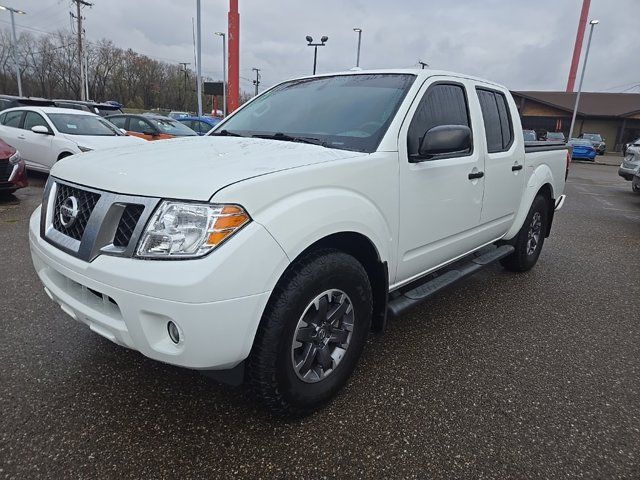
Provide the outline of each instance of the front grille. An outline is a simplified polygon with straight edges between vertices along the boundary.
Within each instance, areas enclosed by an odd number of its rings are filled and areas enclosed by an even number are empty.
[[[0,160],[0,182],[8,182],[9,179],[13,170],[13,165],[10,164],[8,160]]]
[[[117,247],[127,247],[130,241],[136,226],[141,216],[144,209],[144,205],[132,204],[128,204],[124,210],[119,222],[114,239],[113,245]]]
[[[57,188],[52,221],[54,229],[76,240],[80,241],[83,235],[90,216],[100,197],[100,194],[80,189],[63,184],[58,183]],[[76,197],[78,212],[75,220],[69,226],[64,226],[60,217],[60,208],[65,201],[71,197]]]

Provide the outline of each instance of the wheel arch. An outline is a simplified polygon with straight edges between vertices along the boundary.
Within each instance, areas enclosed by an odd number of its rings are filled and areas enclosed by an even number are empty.
[[[293,266],[301,259],[314,251],[325,249],[337,250],[352,256],[362,264],[369,278],[372,290],[373,304],[372,329],[377,332],[385,331],[389,280],[387,261],[383,260],[378,249],[372,240],[363,234],[355,231],[342,231],[326,235],[318,239],[308,246],[293,259],[281,275],[279,281],[284,278]]]
[[[523,192],[523,198],[520,204],[520,208],[517,212],[512,225],[508,232],[503,236],[504,240],[511,240],[518,234],[536,197],[540,194],[544,195],[547,200],[548,208],[547,214],[549,219],[547,231],[544,236],[549,235],[555,207],[555,201],[554,178],[551,169],[546,165],[540,165],[531,176]]]

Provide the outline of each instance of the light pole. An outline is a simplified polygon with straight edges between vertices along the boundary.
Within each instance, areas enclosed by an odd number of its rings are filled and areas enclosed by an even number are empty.
[[[321,46],[325,46],[326,41],[328,41],[328,37],[326,36],[322,36],[321,39],[321,43],[313,43],[313,38],[310,36],[306,36],[306,41],[308,42],[308,46],[310,46],[314,47],[314,54],[313,75],[317,74],[316,73],[317,59],[317,48]]]
[[[227,109],[227,80],[226,57],[226,34],[222,32],[216,32],[214,34],[222,37],[223,47],[223,54],[222,58],[223,62],[223,118],[226,117]]]
[[[356,63],[356,67],[359,67],[360,59],[361,42],[362,30],[361,28],[353,28],[354,32],[358,33],[357,55]]]
[[[26,12],[6,6],[0,5],[0,10],[5,10],[10,12],[11,19],[12,33],[12,44],[13,56],[17,79],[18,91],[19,96],[23,95],[22,89],[21,78],[20,70],[18,62],[17,47],[17,39],[16,35],[14,17],[14,13],[21,14],[26,14]]]
[[[568,141],[570,141],[572,137],[576,119],[582,87],[589,53],[591,41],[593,33],[594,28],[599,22],[599,20],[590,20],[590,30],[583,65],[579,84],[575,102],[569,134]]]
[[[256,78],[253,82],[253,83],[255,87],[255,96],[257,96],[259,92],[260,78],[260,69],[258,68],[251,68],[253,69],[251,70],[256,72]]]
[[[202,61],[201,34],[201,0],[196,0],[196,38],[197,42],[196,59],[197,64],[196,67],[196,82],[197,98],[198,116],[201,117],[203,113],[202,108],[202,82],[201,65]]]

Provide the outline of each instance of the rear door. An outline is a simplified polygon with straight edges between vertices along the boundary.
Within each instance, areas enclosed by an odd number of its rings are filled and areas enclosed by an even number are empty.
[[[0,136],[5,142],[19,151],[22,155],[25,145],[26,138],[22,129],[20,128],[25,112],[24,110],[11,110],[13,111],[3,112],[0,118],[0,123],[2,124]],[[27,164],[32,163],[25,158]]]
[[[427,160],[416,160],[417,150],[421,139],[427,130],[441,125],[465,125],[472,129],[473,140],[482,132],[476,103],[468,102],[470,84],[465,81],[437,81],[435,77],[425,82],[401,129],[399,139],[400,197],[397,284],[405,283],[442,264],[450,261],[478,247],[477,234],[480,218],[484,185],[482,176],[484,157],[483,152],[474,145],[467,151],[433,157]]]
[[[52,150],[53,130],[43,116],[36,112],[32,111],[26,111],[22,124],[23,145],[20,149],[21,155],[29,162],[45,168],[47,170],[51,168],[56,159],[55,154]],[[31,130],[34,126],[43,126],[49,130],[50,135],[36,133]]]
[[[482,137],[484,145],[485,167],[485,187],[481,218],[481,222],[484,226],[483,240],[491,241],[505,234],[512,224],[514,216],[518,210],[523,193],[525,174],[523,139],[521,134],[516,138],[513,120],[511,112],[517,111],[509,105],[510,97],[502,91],[484,86],[477,86],[475,90],[482,116],[484,133]]]

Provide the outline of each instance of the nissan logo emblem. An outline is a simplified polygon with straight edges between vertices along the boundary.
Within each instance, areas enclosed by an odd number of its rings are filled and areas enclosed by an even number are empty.
[[[77,199],[73,196],[68,196],[61,205],[59,211],[59,218],[62,225],[67,228],[72,226],[76,220],[79,212],[78,209],[78,203]]]

